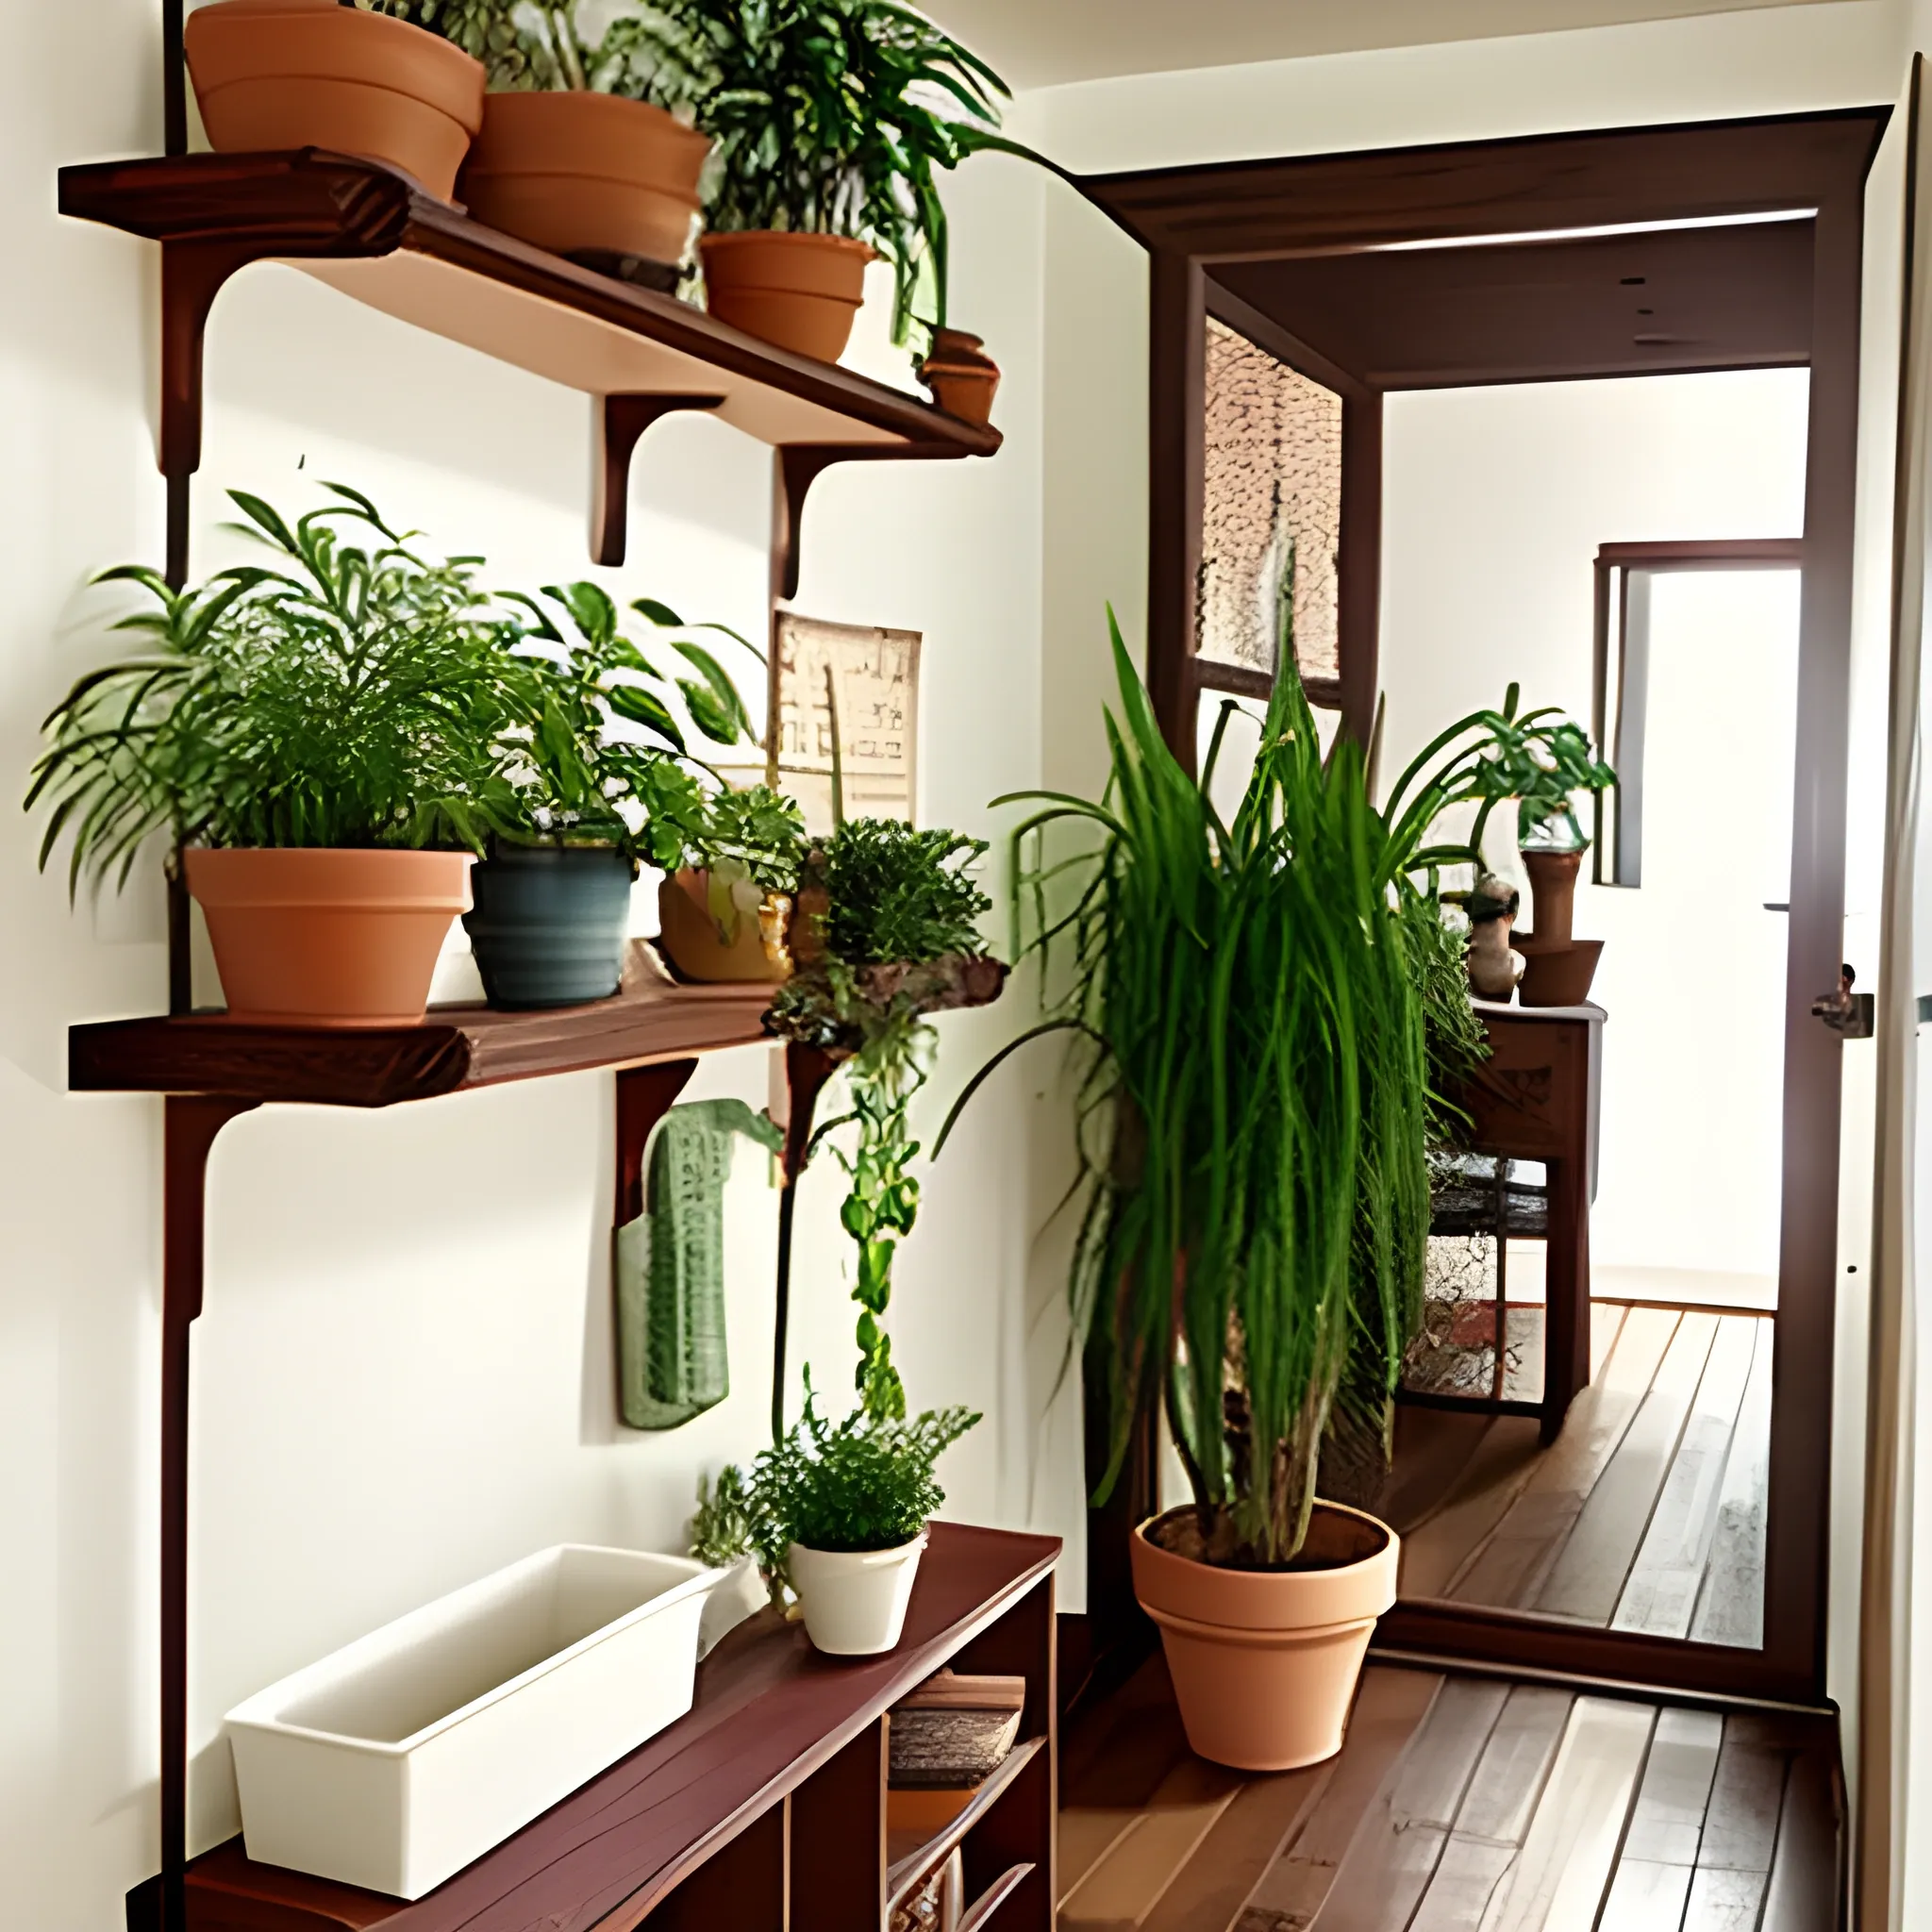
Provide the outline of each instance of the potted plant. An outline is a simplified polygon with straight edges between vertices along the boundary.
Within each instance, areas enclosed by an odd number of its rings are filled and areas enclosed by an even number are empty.
[[[440,945],[465,905],[471,859],[509,798],[497,747],[520,704],[519,671],[475,591],[468,564],[423,558],[359,492],[328,484],[335,502],[290,524],[258,496],[230,493],[275,562],[224,571],[198,589],[175,592],[151,569],[124,565],[102,579],[140,584],[159,608],[121,620],[151,640],[147,654],[91,672],[52,712],[26,803],[49,808],[42,867],[64,833],[72,836],[70,879],[125,877],[152,837],[162,836],[181,858],[188,891],[202,904],[232,1019],[313,1024],[403,1024],[421,1020]]]
[[[1431,961],[1456,958],[1434,898],[1412,875],[1435,858],[1424,841],[1442,804],[1433,783],[1402,813],[1375,810],[1359,748],[1345,740],[1325,758],[1297,679],[1276,682],[1252,778],[1226,821],[1209,800],[1224,716],[1198,782],[1173,758],[1116,628],[1119,712],[1110,722],[1113,776],[1100,804],[1049,794],[1015,834],[1015,907],[1031,951],[1065,976],[1044,1020],[982,1070],[964,1096],[1025,1039],[1070,1028],[1085,1051],[1077,1108],[1086,1196],[1071,1289],[1110,1453],[1097,1500],[1104,1500],[1151,1405],[1161,1403],[1194,1500],[1140,1525],[1130,1549],[1137,1595],[1161,1631],[1191,1744],[1205,1757],[1268,1771],[1316,1761],[1335,1752],[1374,1620],[1395,1600],[1395,1534],[1360,1510],[1316,1497],[1321,1447],[1339,1410],[1379,1434],[1403,1353],[1419,1322],[1428,1215],[1429,989],[1443,982]],[[1049,833],[1070,824],[1083,838],[1071,859],[1043,849]],[[1468,1007],[1458,973],[1448,996]]]
[[[188,14],[184,38],[187,60],[209,142],[218,151],[254,151],[316,147],[369,158],[398,169],[440,199],[451,197],[458,170],[484,120],[485,69],[462,48],[409,24],[407,8],[373,13],[327,0],[217,0]]]
[[[771,342],[830,362],[841,355],[862,298],[865,265],[877,255],[891,263],[894,277],[893,340],[906,342],[921,295],[930,301],[935,326],[947,321],[947,228],[935,175],[982,148],[1026,153],[998,135],[998,105],[1008,90],[987,65],[917,12],[891,0],[662,0],[679,40],[681,63],[700,80],[694,102],[697,122],[716,143],[706,175],[706,231],[701,246],[708,308],[720,318]]]
[[[1587,732],[1552,706],[1520,713],[1520,685],[1511,683],[1501,709],[1477,712],[1439,736],[1412,763],[1397,793],[1435,758],[1448,754],[1438,782],[1445,802],[1478,806],[1464,857],[1481,872],[1484,833],[1495,808],[1513,800],[1517,807],[1517,841],[1533,895],[1533,929],[1513,931],[1510,942],[1528,962],[1521,989],[1526,1005],[1568,1005],[1586,998],[1603,941],[1574,938],[1574,901],[1583,854],[1590,842],[1574,815],[1575,793],[1598,793],[1616,784],[1615,770],[1594,756]]]
[[[525,1008],[571,1005],[610,996],[620,986],[633,880],[641,858],[656,861],[678,846],[680,827],[698,806],[699,785],[688,764],[686,736],[665,699],[675,685],[705,737],[726,745],[756,739],[742,698],[712,654],[684,636],[682,620],[655,600],[637,600],[630,608],[658,628],[696,676],[674,677],[622,631],[616,605],[599,586],[582,582],[545,588],[541,600],[514,597],[522,613],[513,649],[527,676],[525,715],[507,737],[510,804],[493,818],[490,855],[473,873],[474,908],[464,916],[485,988],[493,1006]]]
[[[660,13],[653,9],[614,9],[572,0],[358,0],[362,7],[432,29],[487,65],[490,90],[461,187],[476,218],[550,251],[669,291],[689,252],[699,207],[699,177],[711,142],[691,126],[690,104],[695,84]]]
[[[795,802],[760,784],[742,790],[691,791],[660,805],[658,822],[662,828],[655,858],[669,873],[659,887],[660,949],[681,977],[701,983],[782,982],[791,969],[786,935],[806,843],[802,818]]]

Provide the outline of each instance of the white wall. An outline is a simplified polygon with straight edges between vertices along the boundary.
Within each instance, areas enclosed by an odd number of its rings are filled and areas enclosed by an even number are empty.
[[[613,1424],[608,1274],[611,1081],[584,1074],[374,1114],[276,1108],[232,1126],[211,1166],[208,1310],[197,1329],[193,1502],[195,1841],[233,1829],[232,1789],[214,1740],[221,1712],[246,1691],[411,1606],[541,1544],[567,1538],[678,1547],[698,1472],[757,1449],[768,1399],[774,1198],[761,1155],[740,1158],[727,1207],[732,1397],[681,1432],[641,1437]],[[0,1520],[8,1580],[0,1607],[0,1843],[8,1922],[52,1932],[109,1932],[125,1889],[155,1868],[159,1103],[65,1093],[65,1030],[72,1022],[156,1009],[165,991],[156,895],[70,913],[61,881],[34,873],[37,826],[0,813],[0,923],[8,935],[0,1013],[0,1199],[9,1253],[0,1282]],[[55,217],[55,167],[158,146],[157,19],[147,0],[30,10],[0,93],[1,229],[13,269],[0,311],[0,540],[9,594],[0,614],[0,757],[23,786],[41,715],[77,673],[114,650],[87,575],[121,558],[159,557],[162,498],[152,446],[155,258],[144,243]],[[392,516],[525,583],[586,574],[587,401],[407,329],[287,269],[258,267],[224,293],[209,336],[208,452],[196,509],[196,569],[224,560],[219,487],[235,483],[298,505],[320,475],[367,488]],[[1007,371],[997,460],[824,477],[808,512],[802,608],[925,632],[924,818],[989,829],[988,798],[1041,776],[1041,179],[997,158],[969,167],[954,190],[956,314],[983,332]],[[1079,1530],[1077,1457],[1059,1491],[1033,1475],[1057,1306],[1034,1306],[1028,1236],[1041,1210],[1027,1149],[1041,1106],[1020,1080],[987,1094],[928,1182],[925,1217],[902,1260],[891,1326],[914,1399],[973,1402],[989,1419],[941,1467],[957,1515]],[[633,561],[608,581],[761,635],[770,476],[767,454],[717,424],[674,419],[649,439],[633,487]],[[834,1168],[804,1183],[793,1353],[842,1395],[853,1359]],[[1012,1021],[1001,1011],[951,1020],[924,1124]],[[768,1052],[749,1048],[706,1062],[690,1092],[767,1098]]]

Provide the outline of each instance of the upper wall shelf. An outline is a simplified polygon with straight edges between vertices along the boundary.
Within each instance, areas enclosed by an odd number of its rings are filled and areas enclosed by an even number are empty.
[[[198,467],[201,441],[203,331],[214,297],[229,275],[258,259],[281,259],[399,319],[600,399],[601,447],[591,547],[600,562],[623,561],[627,468],[636,441],[661,413],[703,409],[782,451],[785,496],[778,576],[785,594],[795,594],[798,518],[811,479],[831,462],[859,458],[953,458],[994,454],[1002,436],[858,374],[764,343],[675,298],[604,275],[483,225],[378,163],[308,148],[285,153],[192,155],[68,167],[59,173],[59,209],[163,244],[160,469],[174,478]]]
[[[70,1029],[70,1090],[208,1095],[245,1102],[283,1102],[380,1108],[529,1077],[675,1059],[766,1040],[759,1022],[774,991],[769,985],[686,986],[670,981],[643,943],[634,942],[619,994],[591,1005],[532,1012],[499,1011],[477,1006],[435,1008],[416,1026],[365,1028],[282,1027],[235,1023],[219,1013],[80,1024]]]

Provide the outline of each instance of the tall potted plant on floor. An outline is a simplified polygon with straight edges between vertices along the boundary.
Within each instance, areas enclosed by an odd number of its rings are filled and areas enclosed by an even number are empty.
[[[1108,719],[1113,774],[1100,803],[1047,795],[1015,835],[1015,911],[1057,993],[1039,1032],[1069,1027],[1085,1049],[1077,1111],[1086,1195],[1073,1280],[1075,1319],[1089,1340],[1111,1459],[1100,1485],[1103,1501],[1151,1404],[1162,1406],[1194,1500],[1141,1526],[1131,1548],[1137,1595],[1160,1626],[1190,1740],[1202,1756],[1257,1771],[1310,1763],[1334,1753],[1374,1620],[1394,1602],[1395,1535],[1361,1511],[1316,1499],[1320,1450],[1339,1405],[1379,1434],[1401,1356],[1418,1322],[1428,1209],[1429,1048],[1424,945],[1441,951],[1438,906],[1412,879],[1441,797],[1432,785],[1401,815],[1375,809],[1359,749],[1344,740],[1326,759],[1297,679],[1276,684],[1252,777],[1232,818],[1223,821],[1209,796],[1220,729],[1198,783],[1171,756],[1116,628],[1119,712]],[[1067,827],[1083,841],[1070,858],[1046,846]]]
[[[291,524],[258,496],[230,492],[272,561],[223,571],[198,589],[177,591],[144,566],[111,569],[102,580],[140,585],[157,606],[119,624],[148,638],[147,651],[85,675],[51,714],[26,804],[49,810],[41,864],[70,836],[70,878],[124,879],[153,841],[180,855],[188,891],[202,904],[231,1017],[314,1024],[394,1024],[421,1020],[441,942],[468,898],[470,862],[510,802],[499,747],[524,708],[523,673],[474,585],[469,563],[428,558],[356,491],[327,484],[334,501]]]
[[[675,864],[685,826],[704,804],[697,766],[671,701],[676,696],[705,740],[725,746],[757,741],[746,707],[727,671],[666,606],[644,598],[629,608],[657,631],[659,650],[683,660],[672,671],[626,634],[614,600],[595,583],[579,582],[506,600],[521,612],[508,634],[527,678],[527,717],[507,734],[509,808],[496,815],[489,858],[473,874],[474,908],[464,918],[491,1004],[525,1008],[570,1005],[610,996],[620,986],[632,886],[640,861]]]

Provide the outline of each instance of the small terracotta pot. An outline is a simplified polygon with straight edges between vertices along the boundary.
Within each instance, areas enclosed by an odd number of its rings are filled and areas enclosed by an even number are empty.
[[[789,960],[771,957],[756,909],[741,912],[735,936],[727,939],[708,908],[709,873],[686,868],[666,877],[659,885],[660,949],[678,976],[696,983],[781,983],[790,976]]]
[[[1579,851],[1569,852],[1527,850],[1520,854],[1531,885],[1533,928],[1551,951],[1569,943],[1573,936],[1574,898],[1583,853]]]
[[[408,1025],[422,1022],[441,946],[455,917],[469,907],[469,854],[383,850],[196,849],[185,853],[187,889],[203,907],[230,1019],[264,1024],[336,1026]]]
[[[469,144],[483,124],[486,70],[451,42],[407,22],[325,0],[220,0],[191,12],[184,30],[187,58],[209,142],[220,151],[260,151],[317,147],[380,161],[406,173],[430,193],[447,200]]]
[[[1526,960],[1526,969],[1518,991],[1522,1005],[1529,1007],[1565,1007],[1583,1004],[1588,998],[1604,944],[1602,940],[1574,940],[1564,946],[1543,944],[1538,933],[1516,934],[1515,944]]]
[[[1141,1525],[1130,1546],[1136,1597],[1159,1629],[1189,1743],[1197,1756],[1239,1769],[1268,1773],[1318,1763],[1340,1751],[1348,1713],[1375,1621],[1395,1603],[1400,1543],[1394,1532],[1373,1517],[1337,1504],[1317,1502],[1301,1560],[1311,1567],[1276,1571],[1241,1571],[1208,1565],[1164,1550],[1146,1534],[1162,1517]]]
[[[712,142],[657,106],[586,91],[492,92],[485,104],[481,132],[462,176],[464,197],[475,219],[559,255],[594,251],[677,266],[687,258],[699,207],[698,177]]]
[[[1001,372],[991,358],[984,354],[982,339],[966,331],[941,327],[934,331],[931,350],[919,368],[919,376],[940,408],[965,421],[983,425],[989,424]]]
[[[875,254],[867,244],[845,237],[806,233],[754,231],[706,235],[701,242],[708,311],[722,321],[773,344],[824,361],[835,362],[843,352],[863,296],[864,269]]]

